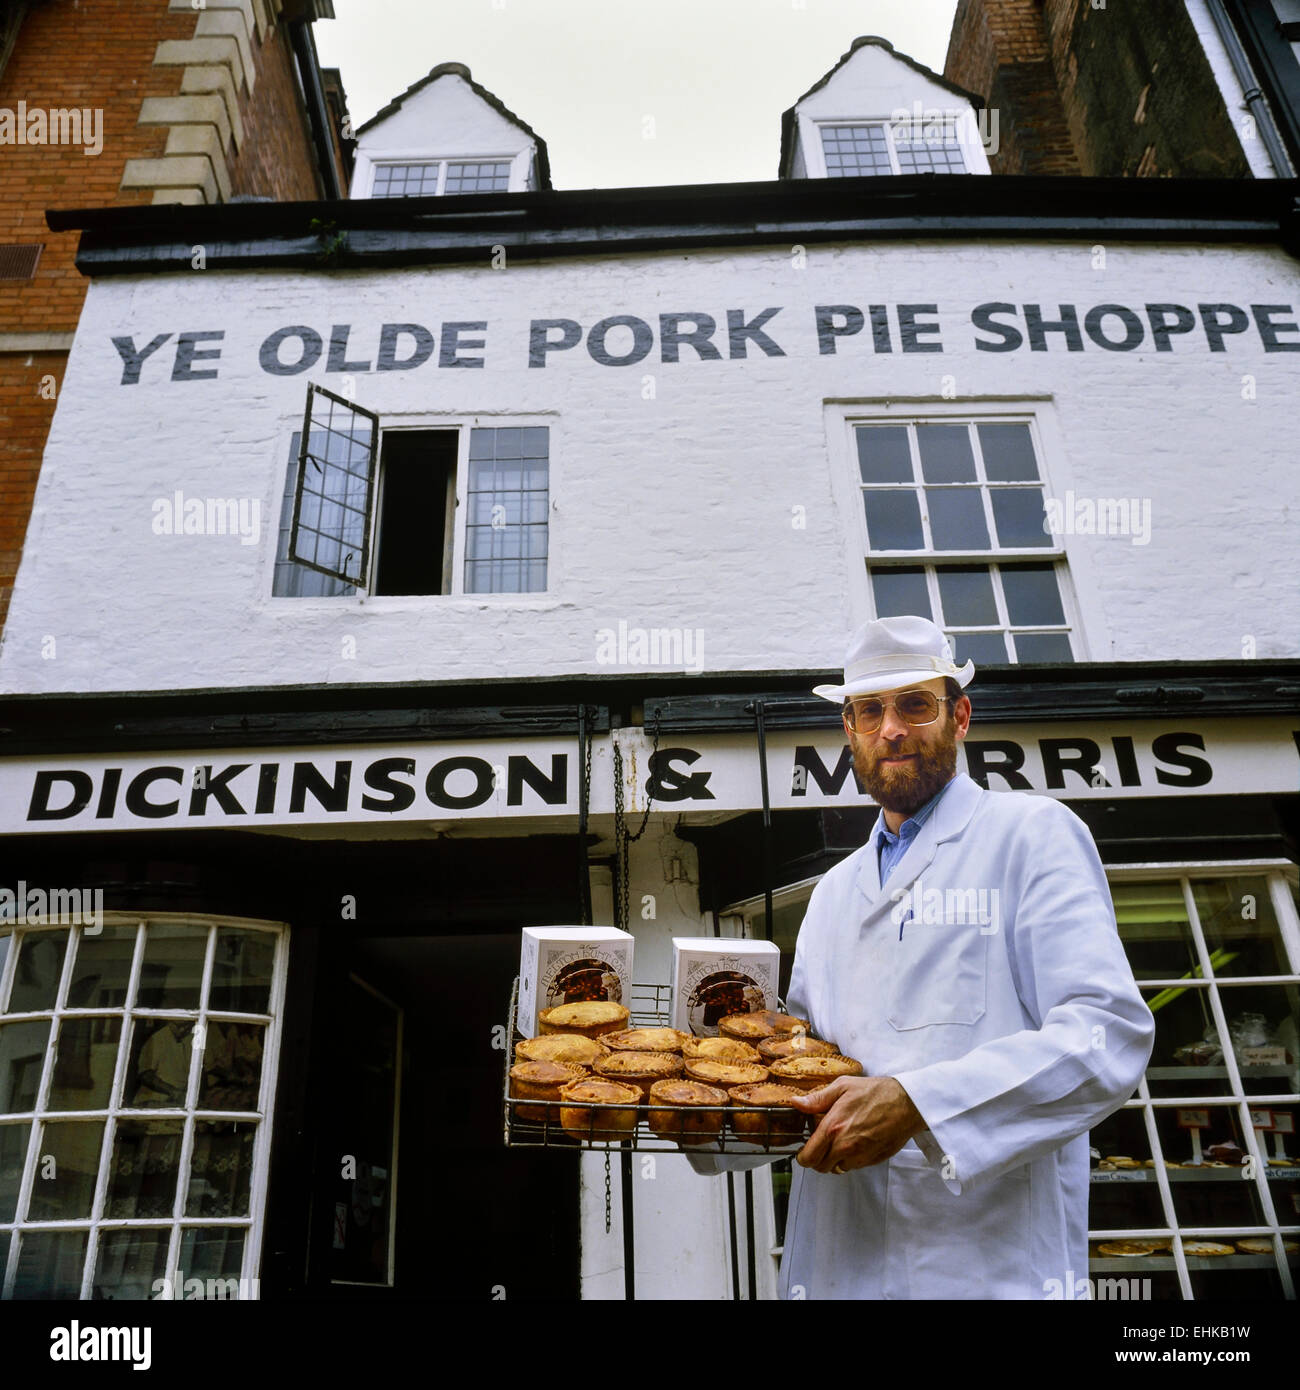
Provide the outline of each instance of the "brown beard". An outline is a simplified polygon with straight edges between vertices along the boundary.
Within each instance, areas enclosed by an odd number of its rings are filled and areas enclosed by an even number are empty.
[[[950,712],[943,717],[942,735],[937,743],[917,745],[907,736],[896,743],[880,742],[869,753],[862,740],[855,739],[852,744],[853,762],[857,779],[865,791],[884,809],[907,816],[918,810],[951,780],[956,770],[956,723]],[[916,762],[905,768],[885,770],[880,767],[881,758],[917,754]]]

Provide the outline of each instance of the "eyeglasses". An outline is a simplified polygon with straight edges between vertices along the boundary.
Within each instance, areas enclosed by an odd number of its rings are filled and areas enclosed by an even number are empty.
[[[904,691],[890,701],[876,698],[854,698],[845,702],[845,719],[856,732],[871,733],[879,729],[882,723],[885,709],[891,706],[910,726],[923,726],[934,722],[938,717],[940,703],[953,700],[951,696],[937,696],[926,690]]]

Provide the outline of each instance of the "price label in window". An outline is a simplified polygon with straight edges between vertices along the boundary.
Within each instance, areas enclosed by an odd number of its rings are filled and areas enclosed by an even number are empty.
[[[1273,1112],[1268,1109],[1253,1109],[1249,1111],[1251,1127],[1258,1131],[1271,1131],[1273,1127]]]
[[[1275,1132],[1288,1135],[1294,1133],[1294,1113],[1287,1111],[1272,1111],[1272,1128]]]
[[[1208,1109],[1201,1109],[1179,1108],[1177,1112],[1177,1123],[1179,1127],[1191,1129],[1209,1128],[1210,1121]]]

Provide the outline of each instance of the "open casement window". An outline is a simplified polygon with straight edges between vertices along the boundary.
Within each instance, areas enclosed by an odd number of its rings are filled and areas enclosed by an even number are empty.
[[[412,596],[545,593],[547,586],[549,546],[550,429],[546,425],[518,424],[464,427],[454,424],[428,428],[403,424],[383,427],[378,416],[318,386],[311,385],[302,429],[293,434],[283,497],[273,587],[275,597]]]
[[[363,588],[368,585],[369,547],[377,470],[379,421],[376,415],[314,384],[309,385],[300,441],[292,523],[289,536],[288,559],[347,585]]]

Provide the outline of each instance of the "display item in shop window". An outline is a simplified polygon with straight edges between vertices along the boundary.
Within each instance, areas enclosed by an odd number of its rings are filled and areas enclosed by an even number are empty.
[[[972,663],[957,666],[946,635],[923,617],[901,616],[867,622],[850,640],[842,684],[817,686],[816,693],[839,705],[857,779],[882,810],[866,843],[819,880],[799,931],[787,1004],[820,1037],[837,1039],[864,1068],[792,1103],[818,1121],[793,1172],[780,1277],[781,1296],[812,1299],[1039,1299],[1064,1270],[1086,1268],[1090,1131],[1134,1094],[1150,1056],[1155,1026],[1120,942],[1107,879],[1088,828],[1062,801],[1024,792],[988,792],[957,768],[958,745],[970,726]],[[709,1174],[752,1166],[763,1160],[687,1155],[695,1170]],[[943,912],[907,915],[907,895],[923,874],[927,901],[942,903]]]
[[[137,1085],[131,1101],[132,1107],[181,1107],[185,1102],[192,1051],[192,1021],[172,1019],[163,1023],[149,1034],[139,1054],[136,1071]]]

